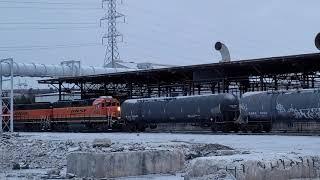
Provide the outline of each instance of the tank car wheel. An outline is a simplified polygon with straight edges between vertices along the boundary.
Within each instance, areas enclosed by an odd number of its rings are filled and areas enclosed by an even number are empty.
[[[218,128],[214,123],[211,127],[212,132],[216,133],[217,131],[218,133]]]
[[[137,130],[137,126],[134,124],[127,124],[126,127],[127,131],[130,132],[136,132]]]
[[[240,131],[243,133],[247,133],[248,131],[248,127],[245,125],[241,125],[240,127]]]
[[[263,127],[263,131],[267,132],[268,134],[270,132],[272,128],[270,124],[265,125]]]
[[[141,123],[142,124],[138,124],[136,125],[136,129],[140,132],[144,132],[146,128],[145,124]]]
[[[233,128],[233,131],[236,133],[240,132],[239,131],[239,127],[235,125]]]
[[[157,127],[157,125],[155,124],[151,124],[149,125],[150,129],[156,129]]]

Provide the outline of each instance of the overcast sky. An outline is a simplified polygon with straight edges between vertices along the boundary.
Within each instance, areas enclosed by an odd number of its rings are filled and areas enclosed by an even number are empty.
[[[220,55],[213,51],[213,44],[217,41],[222,41],[228,44],[233,60],[317,52],[314,46],[314,37],[320,30],[320,0],[243,0],[239,1],[229,0],[123,0],[123,4],[119,4],[119,11],[127,16],[126,23],[119,25],[119,30],[124,36],[124,42],[119,44],[121,59],[128,61],[161,63],[165,64],[184,65],[216,62],[220,60]],[[81,60],[84,65],[91,65],[102,66],[104,58],[104,47],[100,45],[103,29],[99,27],[99,19],[104,15],[104,11],[99,9],[101,5],[101,0],[73,0],[63,1],[57,0],[53,1],[45,0],[13,0],[9,2],[0,0],[0,58],[12,57],[18,62],[30,62],[50,64],[56,64],[63,60]],[[55,48],[59,45],[70,46],[68,45],[89,45],[91,46]],[[49,4],[53,2],[76,3],[80,5]],[[76,27],[85,27],[82,29],[71,29]],[[42,46],[40,50],[37,46]]]

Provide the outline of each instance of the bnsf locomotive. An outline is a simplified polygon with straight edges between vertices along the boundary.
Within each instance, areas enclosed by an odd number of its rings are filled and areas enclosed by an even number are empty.
[[[101,131],[112,128],[117,128],[118,123],[118,119],[120,116],[120,105],[119,101],[111,97],[102,97],[90,100],[68,101],[61,101],[54,103],[38,103],[32,104],[16,105],[14,111],[14,121],[15,129],[22,130],[50,130],[63,131],[83,129],[88,129],[101,130]]]

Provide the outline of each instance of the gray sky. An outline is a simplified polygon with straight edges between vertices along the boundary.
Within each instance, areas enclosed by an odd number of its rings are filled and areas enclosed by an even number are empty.
[[[238,1],[230,0],[123,0],[123,4],[119,4],[119,11],[126,15],[126,23],[119,25],[119,29],[124,35],[124,42],[119,44],[120,51],[122,59],[128,61],[161,63],[166,64],[184,65],[216,62],[220,59],[220,55],[212,50],[215,41],[223,41],[230,47],[232,59],[241,59],[276,56],[317,52],[314,46],[314,37],[320,30],[319,15],[320,0],[314,0],[303,1],[299,0],[244,0]],[[32,0],[11,0],[19,3],[5,3],[0,1],[0,58],[12,57],[19,62],[28,62],[56,64],[63,60],[80,60],[86,65],[102,66],[104,58],[104,48],[101,44],[102,30],[99,26],[99,20],[105,12],[100,10],[101,4],[101,0],[70,0],[66,1]],[[37,49],[33,46],[44,46],[69,45],[72,44],[97,44],[93,46],[71,48]],[[11,47],[22,46],[32,47],[30,51],[19,51],[15,48],[8,50],[7,46]],[[77,27],[91,27],[83,29],[39,29],[37,28]],[[79,6],[49,4],[50,2],[79,3]],[[58,25],[53,23],[70,23],[94,23],[89,25],[85,24]],[[20,3],[25,1],[32,2],[42,2],[38,4]],[[36,23],[30,25],[21,23]],[[52,23],[50,25],[38,23]],[[8,23],[19,23],[21,24],[6,24]]]

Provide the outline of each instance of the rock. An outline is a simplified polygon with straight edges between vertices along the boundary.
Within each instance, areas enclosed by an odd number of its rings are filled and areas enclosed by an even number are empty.
[[[218,156],[231,156],[229,155],[239,154],[239,152],[234,150],[218,150],[215,155]]]
[[[50,176],[55,176],[60,175],[60,170],[58,169],[52,169],[48,171],[47,172],[46,174]]]
[[[111,140],[106,138],[104,139],[95,139],[93,142],[93,147],[110,147],[112,144]]]
[[[67,173],[66,176],[66,178],[71,179],[75,177],[76,177],[76,175],[71,173]]]
[[[232,175],[224,170],[221,170],[215,173],[216,174],[211,174],[200,177],[197,177],[191,178],[187,176],[184,177],[184,180],[236,180],[236,178]]]
[[[70,152],[79,151],[80,149],[80,147],[70,147],[69,149],[68,147],[68,152]]]
[[[20,164],[20,169],[29,169],[29,164],[25,163],[21,163],[23,164]]]
[[[12,169],[15,170],[19,170],[20,169],[20,165],[21,164],[17,163],[14,162],[12,166]]]
[[[256,180],[254,179],[272,180],[276,179],[283,180],[299,178],[314,178],[319,177],[320,162],[320,158],[316,156],[316,157],[305,156],[303,157],[287,157],[283,156],[273,157],[265,157],[253,156],[247,159],[242,160],[237,157],[233,158],[221,156],[216,156],[214,157],[205,157],[197,158],[191,161],[188,168],[186,172],[185,179],[198,180],[215,179],[215,175],[220,172],[218,171],[224,170],[231,175],[235,177],[239,180]]]
[[[181,170],[184,166],[184,154],[179,151],[172,151],[160,150],[158,151],[146,151],[128,152],[106,153],[72,153],[68,155],[67,160],[67,173],[71,173],[76,175],[78,177],[103,178],[110,178],[126,176],[134,176],[150,174],[166,174],[175,172]]]
[[[140,144],[136,143],[132,145],[127,149],[130,151],[142,151],[146,149],[145,147]]]
[[[244,151],[240,154],[250,154],[250,151]]]

